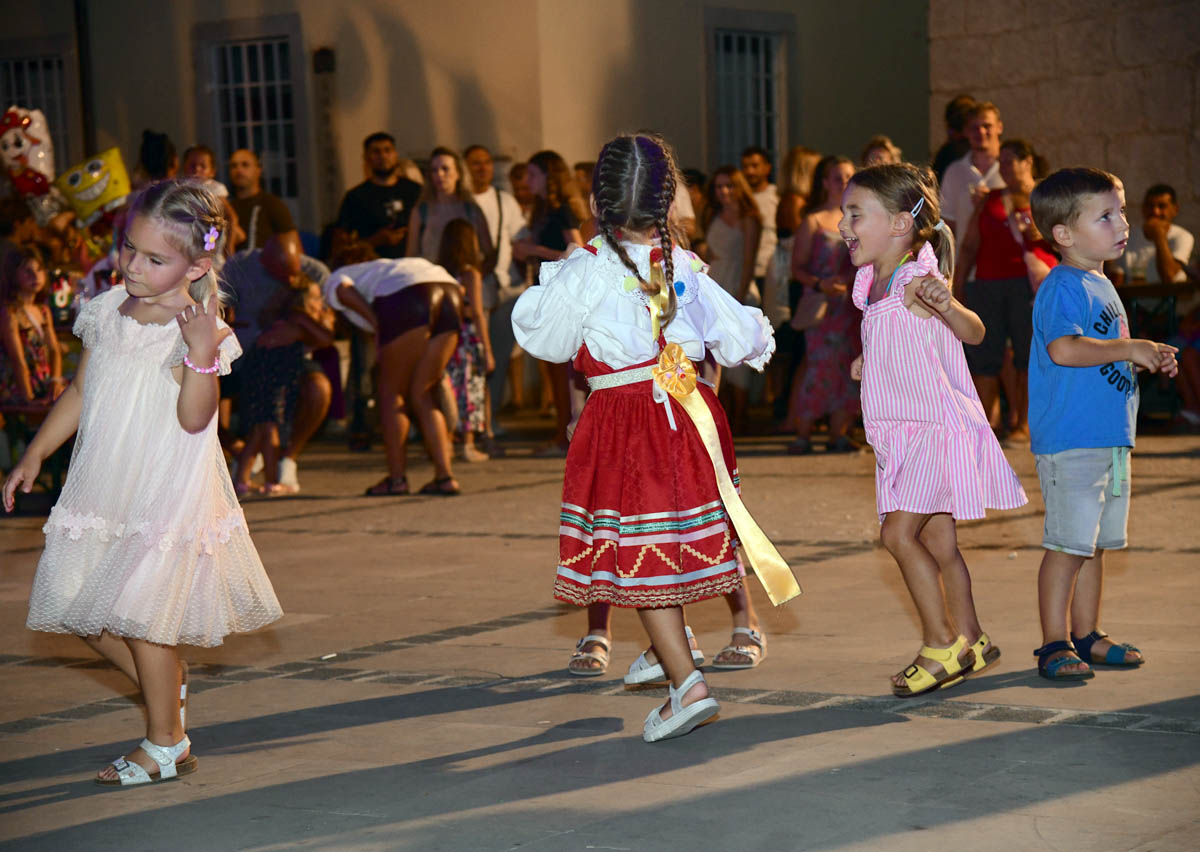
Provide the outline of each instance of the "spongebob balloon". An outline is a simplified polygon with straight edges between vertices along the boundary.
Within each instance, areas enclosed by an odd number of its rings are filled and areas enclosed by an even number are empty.
[[[113,216],[125,201],[131,190],[129,178],[119,149],[114,147],[73,166],[58,177],[55,184],[76,214],[77,224],[82,228],[90,227],[103,217],[110,222]]]
[[[3,161],[8,177],[19,195],[27,202],[39,223],[44,225],[59,211],[60,205],[51,185],[55,175],[53,145],[43,112],[12,106],[0,118],[0,157]]]

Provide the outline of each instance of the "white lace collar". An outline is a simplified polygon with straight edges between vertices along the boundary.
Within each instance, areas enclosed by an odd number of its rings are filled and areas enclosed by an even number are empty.
[[[583,248],[596,256],[598,269],[602,269],[607,282],[621,294],[648,307],[649,294],[641,288],[640,284],[613,249],[607,245],[602,236],[597,236]],[[695,300],[699,287],[696,275],[705,273],[708,268],[695,254],[676,246],[672,255],[675,277],[674,285],[679,306],[685,305]],[[623,247],[644,278],[649,277],[651,252],[660,247],[643,244],[623,243]]]

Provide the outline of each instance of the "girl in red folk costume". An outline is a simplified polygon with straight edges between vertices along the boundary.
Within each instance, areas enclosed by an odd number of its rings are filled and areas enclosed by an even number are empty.
[[[735,551],[740,541],[773,602],[778,604],[800,592],[790,571],[740,503],[732,441],[725,416],[711,389],[698,381],[693,365],[709,352],[727,368],[746,363],[761,371],[775,349],[771,328],[759,310],[741,305],[705,274],[702,262],[671,243],[667,220],[675,189],[675,164],[669,145],[653,135],[618,136],[601,150],[594,174],[592,204],[600,235],[559,262],[542,264],[541,286],[530,288],[517,302],[512,321],[519,345],[534,356],[554,363],[574,359],[576,369],[587,378],[592,392],[574,433],[566,463],[560,529],[560,557],[554,588],[556,598],[583,606],[601,602],[636,608],[670,680],[668,703],[649,712],[642,737],[648,742],[684,735],[717,714],[719,706],[693,662],[684,624],[683,605],[737,591],[744,575]]]

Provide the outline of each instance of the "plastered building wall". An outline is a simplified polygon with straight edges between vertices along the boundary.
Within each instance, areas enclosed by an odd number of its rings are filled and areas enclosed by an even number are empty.
[[[1083,164],[1115,172],[1125,183],[1132,227],[1139,226],[1141,197],[1148,186],[1162,181],[1176,188],[1182,208],[1179,223],[1194,233],[1200,232],[1200,59],[1200,2],[1181,0],[931,0],[929,8],[930,64],[930,137],[935,147],[944,136],[942,118],[945,102],[962,92],[995,102],[1001,111],[1006,137],[1023,137],[1050,160],[1051,169]]]

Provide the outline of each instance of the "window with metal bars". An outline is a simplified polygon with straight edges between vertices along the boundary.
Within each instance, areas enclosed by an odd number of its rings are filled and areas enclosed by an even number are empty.
[[[13,105],[32,110],[41,110],[45,117],[54,147],[56,169],[71,165],[74,155],[70,135],[63,58],[58,55],[40,55],[34,56],[0,58],[0,112]]]
[[[776,33],[719,28],[712,30],[714,39],[712,57],[715,80],[714,96],[717,164],[739,165],[741,151],[752,144],[767,149],[771,163],[777,166],[777,154],[783,147],[782,131],[785,124],[785,56],[783,35]]]
[[[286,201],[295,218],[299,216],[298,203],[300,195],[298,170],[296,110],[289,38],[285,37],[224,41],[210,44],[212,80],[211,91],[217,152],[221,162],[226,162],[233,151],[244,148],[256,151],[263,166],[263,189]]]

